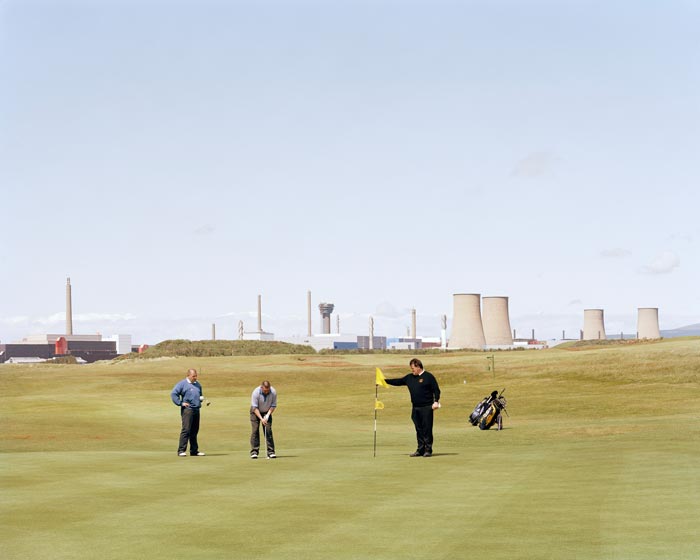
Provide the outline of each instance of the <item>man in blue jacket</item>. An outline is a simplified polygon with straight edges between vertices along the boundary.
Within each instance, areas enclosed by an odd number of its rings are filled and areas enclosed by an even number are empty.
[[[190,455],[195,456],[205,456],[204,452],[199,451],[197,437],[200,424],[200,411],[202,402],[204,399],[201,385],[197,380],[198,374],[195,369],[189,369],[186,378],[176,384],[171,393],[171,400],[176,406],[180,407],[182,426],[178,448],[178,455],[182,457],[187,455],[186,451],[188,442],[190,447]]]

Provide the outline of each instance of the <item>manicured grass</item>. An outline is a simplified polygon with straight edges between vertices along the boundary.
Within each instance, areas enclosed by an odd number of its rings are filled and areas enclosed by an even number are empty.
[[[77,366],[0,366],[4,397],[0,461],[0,550],[7,559],[162,558],[197,555],[203,558],[375,559],[488,557],[494,559],[696,559],[700,495],[700,338],[610,347],[495,353],[496,373],[489,372],[485,353],[426,355],[423,361],[441,382],[443,407],[436,415],[434,458],[407,458],[415,443],[406,388],[379,389],[386,409],[379,411],[377,458],[372,457],[374,366],[380,366],[388,377],[406,374],[409,356],[373,355],[274,356],[174,359]],[[179,413],[169,400],[169,391],[191,365],[201,370],[200,380],[212,405],[203,411],[200,443],[208,457],[176,457]],[[279,458],[274,461],[248,459],[248,401],[251,390],[265,377],[279,390],[280,402],[274,426]],[[505,387],[511,413],[502,432],[481,432],[465,420],[476,402],[493,389]]]

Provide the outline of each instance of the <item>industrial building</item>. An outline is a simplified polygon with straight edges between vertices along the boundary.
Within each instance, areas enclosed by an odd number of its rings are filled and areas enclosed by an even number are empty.
[[[0,344],[0,363],[39,362],[63,356],[72,356],[83,362],[90,363],[101,360],[111,360],[118,355],[132,352],[131,335],[116,335],[105,339],[100,335],[73,335],[47,334],[28,337],[19,342],[6,344]]]
[[[110,360],[121,354],[126,354],[132,352],[131,335],[120,334],[104,338],[101,334],[87,335],[77,335],[73,333],[72,302],[71,278],[67,278],[66,289],[66,325],[65,334],[51,334],[33,335],[25,338],[18,342],[6,344],[0,344],[0,363],[39,362],[65,356],[73,356],[81,362],[90,363],[100,360]]]

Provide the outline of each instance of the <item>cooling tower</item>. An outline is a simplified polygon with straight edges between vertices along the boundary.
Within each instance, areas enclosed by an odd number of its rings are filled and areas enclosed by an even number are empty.
[[[584,317],[583,340],[589,340],[606,339],[606,336],[604,324],[604,309],[584,309]]]
[[[483,311],[482,319],[485,342],[487,346],[509,346],[513,345],[513,341],[509,318],[508,297],[484,297],[482,300]]]
[[[658,308],[638,308],[637,338],[642,339],[656,339],[661,338],[660,334],[658,316]]]
[[[451,336],[449,340],[449,348],[454,349],[467,348],[482,349],[485,345],[485,340],[481,317],[480,302],[480,294],[453,294],[453,319]]]

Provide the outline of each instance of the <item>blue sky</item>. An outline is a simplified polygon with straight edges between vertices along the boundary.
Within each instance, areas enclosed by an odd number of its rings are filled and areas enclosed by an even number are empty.
[[[700,322],[698,239],[700,116],[700,4],[689,1],[623,1],[303,2],[121,1],[87,2],[0,1],[0,293],[0,341],[11,341],[31,333],[63,331],[65,277],[72,277],[75,332],[132,332],[137,342],[208,337],[214,321],[220,338],[235,338],[239,319],[253,331],[258,293],[263,295],[264,327],[280,335],[306,334],[306,292],[311,289],[313,302],[334,301],[343,331],[365,334],[368,315],[375,316],[375,334],[402,335],[416,307],[419,335],[438,336],[442,313],[451,318],[453,292],[509,296],[512,328],[544,338],[579,332],[585,308],[605,308],[607,332],[635,332],[637,307],[659,307],[662,329]],[[314,308],[314,330],[321,328]]]

